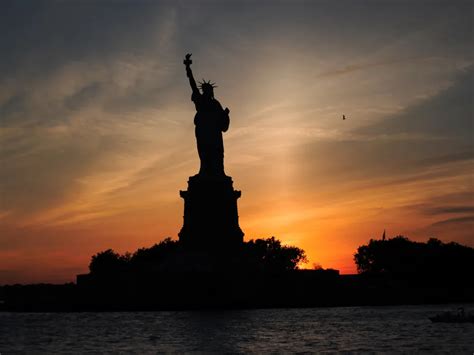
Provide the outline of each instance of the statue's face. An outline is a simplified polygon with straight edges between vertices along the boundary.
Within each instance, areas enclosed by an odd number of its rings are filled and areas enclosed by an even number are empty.
[[[210,89],[203,88],[202,90],[202,94],[206,97],[210,98],[214,96],[212,90],[212,88]]]
[[[203,86],[202,90],[203,94],[203,96],[207,97],[208,98],[214,97],[213,96],[213,91],[212,87],[207,86]]]

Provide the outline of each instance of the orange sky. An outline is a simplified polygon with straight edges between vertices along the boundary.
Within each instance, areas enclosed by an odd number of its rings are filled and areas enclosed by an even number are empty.
[[[185,52],[193,52],[195,76],[217,81],[216,98],[231,110],[231,126],[224,136],[226,173],[233,177],[235,188],[243,191],[239,204],[240,224],[246,239],[275,236],[286,243],[304,248],[309,258],[308,268],[314,263],[346,273],[356,272],[352,257],[358,246],[386,230],[389,236],[402,234],[419,241],[432,236],[473,246],[473,167],[471,18],[468,2],[451,5],[445,1],[428,7],[422,2],[346,3],[345,7],[329,2],[283,2],[275,4],[240,2],[212,3],[169,3],[113,4],[63,3],[59,5],[13,6],[0,13],[0,30],[7,34],[0,66],[0,283],[73,281],[76,274],[86,272],[91,255],[108,248],[123,252],[151,245],[168,236],[176,238],[182,223],[183,202],[178,193],[199,169],[193,127],[194,108],[182,61]]]

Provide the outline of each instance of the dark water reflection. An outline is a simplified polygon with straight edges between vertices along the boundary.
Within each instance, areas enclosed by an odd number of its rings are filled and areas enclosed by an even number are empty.
[[[276,352],[353,351],[390,351],[405,352],[422,351],[431,352],[435,351],[472,353],[474,349],[474,324],[432,324],[427,317],[445,310],[455,310],[457,306],[433,306],[370,307],[291,309],[220,311],[113,313],[0,313],[0,353],[5,354],[17,351],[38,353],[93,352],[220,352]]]

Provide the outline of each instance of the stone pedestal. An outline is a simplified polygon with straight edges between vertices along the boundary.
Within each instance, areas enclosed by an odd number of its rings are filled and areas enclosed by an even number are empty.
[[[219,248],[236,247],[243,243],[243,238],[244,234],[239,226],[238,218],[237,199],[241,196],[241,192],[234,190],[231,177],[224,176],[220,177],[205,177],[198,175],[189,178],[187,191],[180,191],[180,195],[184,200],[184,223],[179,235],[180,242],[185,248],[207,250],[215,248]]]

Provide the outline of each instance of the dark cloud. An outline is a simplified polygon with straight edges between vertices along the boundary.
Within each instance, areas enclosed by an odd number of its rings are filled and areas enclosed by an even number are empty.
[[[455,241],[465,245],[474,246],[473,232],[474,230],[474,207],[472,204],[474,192],[471,187],[471,191],[462,191],[451,193],[435,195],[426,198],[420,203],[403,206],[398,209],[408,217],[419,216],[419,223],[412,228],[410,232],[416,235],[425,237],[428,236],[436,237],[446,242]]]
[[[441,164],[460,162],[474,159],[474,154],[472,150],[463,151],[457,152],[451,154],[441,155],[435,157],[423,159],[419,161],[420,166],[426,167],[436,165],[443,165]]]
[[[432,226],[443,226],[450,225],[469,224],[474,222],[474,216],[465,216],[467,217],[462,217],[452,218],[444,220],[439,221],[432,224]]]
[[[464,206],[471,205],[470,203],[466,203],[466,201],[470,202],[474,201],[474,189],[472,189],[472,186],[468,186],[463,189],[459,191],[448,193],[443,193],[432,196],[428,202],[424,204],[424,207],[431,207],[431,208],[439,206]],[[430,201],[431,205],[428,203]]]
[[[175,11],[178,30],[176,46],[182,52],[190,49],[204,52],[229,50],[237,53],[256,41],[278,39],[280,48],[282,43],[291,43],[301,49],[312,46],[320,49],[319,57],[325,58],[336,48],[344,55],[346,49],[356,49],[360,54],[369,53],[374,49],[430,26],[434,35],[418,43],[417,51],[421,53],[437,51],[440,55],[448,53],[467,53],[465,43],[470,43],[470,37],[458,34],[470,33],[471,19],[471,6],[469,2],[423,1],[400,2],[396,1],[339,1],[260,1],[194,1],[54,1],[34,0],[17,2],[5,0],[0,3],[0,30],[2,37],[0,44],[0,78],[15,77],[21,74],[40,76],[69,61],[84,61],[111,58],[123,52],[141,55],[148,53],[155,40],[156,27],[173,17],[170,11]]]
[[[424,100],[419,103],[409,107],[401,112],[378,123],[357,130],[356,133],[372,137],[381,135],[386,136],[391,136],[403,134],[408,134],[447,139],[456,140],[455,144],[458,145],[463,143],[471,148],[470,152],[473,154],[472,145],[474,140],[473,121],[473,97],[474,67],[471,66],[460,73],[456,81],[447,89],[430,98]],[[448,144],[453,144],[449,142],[439,142],[439,145]]]
[[[347,179],[366,179],[371,182],[375,178],[379,180],[389,178],[397,183],[434,178],[443,172],[429,170],[429,168],[450,164],[467,162],[474,159],[472,119],[472,83],[474,67],[463,72],[451,87],[424,101],[408,107],[399,114],[382,119],[377,123],[359,129],[351,133],[352,138],[331,141],[321,140],[302,146],[297,152],[298,159],[309,162],[302,169],[305,181],[309,175],[321,177],[329,175],[332,182],[343,177]],[[442,174],[455,174],[455,171],[446,171]]]
[[[2,1],[0,14],[0,30],[2,34],[0,65],[0,71],[2,78],[18,75],[20,71],[28,68],[28,75],[43,75],[68,61],[77,61],[86,60],[91,57],[102,58],[112,56],[126,46],[128,51],[135,52],[140,50],[147,39],[144,35],[161,15],[159,3],[146,1],[131,2],[121,1],[117,2],[51,1],[43,1]]]
[[[449,214],[461,214],[470,213],[474,212],[474,206],[470,205],[468,206],[451,206],[435,207],[427,208],[426,207],[425,212],[432,215]]]
[[[423,229],[425,235],[429,235],[442,237],[446,241],[455,241],[459,243],[471,246],[474,246],[473,234],[474,226],[474,215],[469,215],[467,216],[462,216],[443,219],[435,222],[431,224]]]
[[[420,203],[416,204],[403,206],[403,209],[420,212],[426,215],[431,215],[433,216],[449,214],[468,214],[474,212],[474,207],[472,204],[460,205],[450,205],[448,201],[445,200],[439,201],[439,196],[434,196],[436,197],[431,197],[430,201],[424,203]],[[467,193],[460,196],[461,202],[469,202],[472,194]],[[437,203],[441,203],[443,205],[437,205]]]
[[[17,116],[25,112],[26,94],[20,93],[13,96],[0,106],[0,124],[3,124],[7,117]]]
[[[78,109],[82,108],[98,97],[102,93],[103,89],[103,84],[97,82],[93,82],[78,90],[78,91],[73,94],[69,96],[64,99],[64,105],[68,108],[72,110]]]
[[[369,184],[380,183],[393,185],[434,179],[455,174],[456,173],[448,168],[449,164],[465,162],[474,159],[472,153],[455,155],[457,159],[449,160],[445,158],[445,151],[455,150],[454,146],[442,146],[437,141],[395,140],[375,140],[371,141],[349,140],[342,141],[321,141],[306,145],[298,149],[295,159],[307,162],[299,168],[305,182],[314,179],[331,183],[338,181],[356,182],[365,182]],[[430,170],[431,167],[447,167],[442,170]],[[438,159],[437,155],[442,155],[444,159]]]
[[[0,102],[0,128],[2,127],[17,126],[22,123],[26,121],[25,117],[28,117],[28,95],[23,92],[16,92],[6,101],[2,105]],[[8,149],[8,145],[4,145],[3,148]]]

